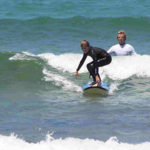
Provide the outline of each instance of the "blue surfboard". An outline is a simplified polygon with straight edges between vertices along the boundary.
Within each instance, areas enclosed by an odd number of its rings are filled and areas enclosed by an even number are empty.
[[[94,88],[91,84],[91,82],[88,83],[87,82],[84,86],[83,84],[82,90],[83,88],[84,94],[88,95],[86,94],[91,95],[107,95],[109,91],[110,87],[107,83],[103,82],[100,83],[102,83],[100,87],[96,86]]]

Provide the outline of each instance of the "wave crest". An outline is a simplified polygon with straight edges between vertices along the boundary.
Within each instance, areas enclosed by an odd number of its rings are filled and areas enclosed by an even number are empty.
[[[142,77],[150,77],[150,55],[138,55],[134,56],[114,56],[112,59],[112,60],[111,64],[107,65],[108,66],[100,67],[99,70],[100,74],[102,78],[103,79],[107,77],[113,80],[121,80],[129,78],[133,76]],[[47,65],[54,68],[59,70],[63,72],[68,72],[72,74],[73,73],[74,74],[82,57],[82,54],[67,53],[58,55],[52,54],[54,53],[45,53],[37,55],[34,55],[29,53],[25,53],[19,54],[17,52],[17,54],[10,58],[8,59],[13,60],[23,60],[21,59],[27,60],[32,58],[33,56],[33,59],[38,57],[43,60],[46,61]],[[92,60],[89,56],[87,59],[80,70],[79,73],[86,73],[88,72],[86,66],[86,64],[90,62]]]

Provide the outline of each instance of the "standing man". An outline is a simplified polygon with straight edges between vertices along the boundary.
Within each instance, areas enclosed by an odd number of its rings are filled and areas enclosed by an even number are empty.
[[[94,81],[92,85],[95,86],[101,86],[101,79],[98,71],[98,67],[101,67],[107,65],[111,62],[112,58],[111,60],[111,55],[107,53],[104,49],[99,48],[90,46],[90,44],[87,40],[83,40],[82,42],[81,40],[80,46],[81,44],[81,48],[83,52],[83,56],[80,62],[76,71],[76,77],[78,77],[78,72],[82,66],[87,57],[87,56],[91,56],[93,60],[93,61],[87,64],[87,68]]]
[[[135,55],[136,53],[133,47],[134,46],[132,46],[129,44],[127,44],[125,43],[126,39],[126,33],[123,31],[119,31],[117,35],[117,38],[119,43],[113,46],[107,51],[109,54],[113,54],[117,56],[122,56],[131,55]]]

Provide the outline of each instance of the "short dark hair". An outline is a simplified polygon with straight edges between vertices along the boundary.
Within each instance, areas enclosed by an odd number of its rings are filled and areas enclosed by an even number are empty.
[[[87,45],[85,46],[90,47],[90,43],[86,40],[82,40],[80,44],[81,47],[83,47],[83,45]]]

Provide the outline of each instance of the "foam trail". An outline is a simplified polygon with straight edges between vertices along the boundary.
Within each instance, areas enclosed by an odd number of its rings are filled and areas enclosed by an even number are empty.
[[[118,90],[118,87],[119,83],[115,82],[116,83],[111,83],[109,91],[110,96],[111,95],[117,90]]]
[[[46,140],[36,143],[29,143],[23,140],[12,134],[13,135],[7,136],[0,135],[0,146],[1,150],[149,150],[150,144],[150,142],[148,142],[137,144],[131,144],[118,142],[117,138],[113,137],[109,139],[105,142],[99,140],[89,139],[83,139],[75,138],[71,137],[63,139],[59,138],[60,139],[55,139],[49,135],[48,134]]]
[[[17,53],[13,56],[8,59],[11,60],[29,60],[34,59],[32,58],[37,56],[33,54],[28,52],[23,52],[21,53]]]
[[[66,90],[74,91],[78,92],[82,92],[82,90],[80,86],[78,86],[71,81],[70,81],[64,77],[57,74],[52,73],[49,71],[45,69],[43,69],[43,74],[47,75],[45,77],[45,81],[55,81],[56,85],[59,86],[63,86],[63,89]]]

